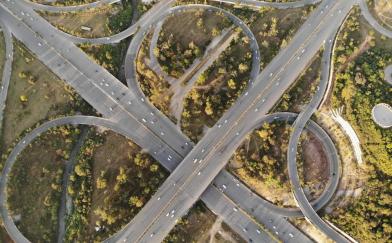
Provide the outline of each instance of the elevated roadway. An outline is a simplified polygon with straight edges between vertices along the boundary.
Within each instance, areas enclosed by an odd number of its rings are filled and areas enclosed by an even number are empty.
[[[298,116],[293,125],[293,129],[290,137],[287,155],[288,165],[288,171],[293,193],[297,203],[306,218],[314,225],[331,239],[336,242],[349,242],[354,241],[350,238],[333,228],[329,224],[323,221],[317,214],[308,200],[302,187],[298,172],[296,157],[297,157],[297,147],[302,132],[306,124],[314,113],[315,113],[322,101],[329,82],[332,77],[332,73],[333,67],[322,70],[320,83],[317,87],[316,92],[310,102]],[[328,63],[332,63],[332,51],[325,51],[323,59]],[[326,49],[332,50],[335,42],[326,42]],[[335,171],[331,171],[329,176],[333,178],[339,178],[339,173]],[[335,33],[330,39],[334,39]],[[338,181],[337,179],[332,181]]]
[[[6,20],[18,39],[25,43],[40,59],[60,77],[69,84],[76,89],[76,91],[103,115],[115,121],[125,130],[132,130],[137,127],[136,132],[145,138],[144,141],[148,142],[149,146],[141,146],[151,148],[147,151],[159,161],[167,160],[166,164],[167,168],[175,168],[176,165],[191,148],[190,142],[175,130],[171,122],[164,118],[158,119],[158,114],[148,108],[143,98],[135,96],[117,80],[99,66],[91,62],[85,54],[62,38],[53,34],[42,26],[34,32],[31,27],[38,28],[38,27],[31,18],[41,18],[27,8],[23,8],[18,2],[8,2],[14,12],[10,12],[4,8],[0,8],[1,18]],[[301,235],[306,238],[302,233],[297,230],[293,226],[289,226],[290,231],[295,235]],[[161,124],[167,121],[170,122],[165,125]]]
[[[33,130],[18,142],[6,161],[0,180],[0,212],[2,216],[5,228],[14,241],[20,243],[29,241],[19,230],[14,223],[8,210],[7,205],[7,184],[10,171],[17,160],[17,156],[35,139],[45,132],[52,128],[64,125],[87,125],[105,127],[130,139],[139,145],[143,144],[147,146],[144,138],[134,131],[124,130],[114,122],[110,120],[102,118],[87,116],[74,116],[55,119],[45,123]],[[211,186],[208,191],[203,197],[208,207],[214,212],[221,216],[228,225],[239,233],[244,239],[255,242],[279,242],[274,235],[265,230],[254,220],[250,220],[248,215],[242,210],[237,208],[233,201],[226,197],[215,187]],[[62,236],[58,241],[62,243]],[[297,239],[301,239],[300,235]]]
[[[307,65],[310,60],[317,52],[324,41],[328,41],[332,33],[336,32],[355,2],[354,0],[336,1],[327,1],[322,2],[305,23],[285,50],[279,54],[259,76],[253,87],[221,118],[218,124],[222,124],[221,128],[215,127],[209,130],[205,136],[186,157],[183,161],[169,177],[153,197],[144,207],[138,215],[125,227],[123,236],[116,235],[115,241],[145,242],[162,240],[174,225],[177,219],[186,213],[189,208],[200,196],[214,178],[224,166],[234,150],[239,145],[241,137],[247,129],[247,122],[252,121],[257,114],[266,114],[298,76]]]
[[[3,118],[3,114],[5,107],[9,84],[11,76],[12,69],[13,55],[13,42],[12,35],[10,31],[6,25],[0,20],[0,27],[3,33],[5,44],[5,61],[3,66],[3,70],[2,77],[0,85],[0,130],[1,130]]]
[[[19,14],[19,17],[22,18],[24,18],[22,16],[24,15]],[[52,65],[52,68],[56,69],[55,66],[57,65]],[[75,54],[73,49],[72,52],[74,54]],[[90,69],[93,71],[94,71],[94,69]],[[110,110],[111,107],[109,107],[109,111]],[[91,68],[96,68],[97,67],[93,67]],[[106,86],[106,83],[103,84]],[[34,43],[38,43],[40,42],[36,42]],[[139,102],[142,103],[144,102]],[[50,36],[46,36],[48,37]],[[46,42],[45,44],[47,44]],[[91,67],[91,65],[89,66]],[[63,74],[62,76],[64,76]],[[93,74],[92,76],[94,76]],[[45,38],[46,40],[46,37]],[[49,38],[49,39],[50,39],[51,38]],[[41,44],[42,46],[42,43]],[[52,46],[52,48],[53,48],[53,47]],[[33,47],[33,49],[34,49],[34,48]],[[95,70],[96,72],[96,69]],[[89,75],[90,75],[90,74],[89,73]],[[110,84],[111,84],[111,83],[110,82]],[[114,108],[112,108],[112,109],[113,109]],[[110,113],[111,112],[109,112],[109,113]],[[152,118],[152,120],[153,120],[153,119]],[[155,153],[154,152],[154,154],[155,154]],[[166,152],[166,154],[167,154],[167,153]]]

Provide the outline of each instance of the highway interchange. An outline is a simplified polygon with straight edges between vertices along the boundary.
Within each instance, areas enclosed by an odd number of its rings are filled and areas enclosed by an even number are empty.
[[[336,242],[345,242],[354,240],[337,232],[336,228],[325,223],[314,211],[324,206],[332,196],[338,182],[339,174],[339,158],[332,142],[323,130],[312,122],[308,123],[312,132],[319,135],[328,153],[331,166],[329,187],[311,207],[299,186],[295,160],[296,147],[299,136],[311,115],[317,108],[322,99],[330,77],[331,56],[335,33],[356,1],[352,0],[338,1],[324,0],[309,17],[288,46],[259,74],[257,54],[258,46],[252,48],[253,54],[252,71],[249,90],[239,100],[204,137],[199,143],[195,146],[166,118],[155,108],[151,106],[139,89],[137,82],[133,63],[140,45],[146,33],[151,27],[173,11],[190,7],[180,6],[170,9],[172,1],[163,0],[157,4],[136,23],[123,32],[110,37],[91,39],[75,37],[57,30],[34,12],[31,3],[10,0],[0,4],[0,18],[16,38],[25,43],[27,47],[35,53],[40,60],[71,86],[106,119],[88,118],[86,123],[83,117],[66,118],[43,125],[41,130],[33,131],[17,145],[9,157],[1,178],[0,193],[1,211],[7,231],[18,242],[28,242],[13,223],[5,207],[7,174],[10,170],[16,157],[31,140],[50,126],[57,126],[61,124],[85,124],[105,126],[128,137],[145,149],[172,173],[146,206],[125,228],[107,241],[146,242],[161,241],[175,224],[176,220],[186,213],[196,200],[201,198],[212,211],[221,215],[228,224],[244,238],[256,242],[269,242],[279,240],[298,242],[311,242],[306,236],[285,220],[283,216],[302,216],[299,210],[282,209],[271,204],[252,192],[230,174],[222,169],[234,150],[242,141],[245,135],[263,121],[272,121],[278,119],[295,119],[295,114],[266,114],[295,80],[324,43],[325,45],[323,72],[319,88],[307,109],[301,113],[294,124],[294,131],[291,136],[288,157],[290,179],[294,186],[294,193],[303,215]],[[74,43],[88,42],[99,43],[115,43],[135,33],[127,53],[126,70],[128,89],[101,67],[90,61],[86,55],[76,47]],[[279,4],[280,8],[296,7],[320,1],[299,1],[293,3]],[[253,36],[245,24],[232,17],[233,22],[239,25],[247,35]],[[82,11],[95,5],[90,5],[71,10],[66,7],[50,7],[57,11],[62,8],[66,11]],[[257,222],[261,223],[276,235],[274,236],[260,227]],[[278,221],[283,229],[280,233],[275,230]],[[92,4],[112,3],[117,1],[98,1]],[[250,199],[245,201],[238,195],[250,195]],[[212,8],[200,4],[196,7]],[[222,190],[222,185],[226,185],[229,189]],[[36,10],[42,7],[33,4]],[[250,5],[252,1],[242,2]],[[271,7],[273,3],[265,3]]]

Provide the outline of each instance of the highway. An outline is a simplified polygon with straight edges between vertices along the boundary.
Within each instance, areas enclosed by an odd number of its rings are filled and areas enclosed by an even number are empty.
[[[86,38],[74,36],[70,34],[64,32],[50,25],[50,30],[54,33],[58,34],[70,41],[76,44],[84,43],[107,44],[113,43],[117,43],[126,38],[136,33],[138,28],[142,27],[145,22],[152,16],[157,16],[161,13],[168,9],[175,1],[173,0],[161,0],[156,4],[134,24],[125,30],[121,32],[114,35],[105,37],[97,38]],[[91,3],[82,5],[70,6],[53,6],[36,3],[24,0],[24,4],[28,6],[33,9],[44,11],[54,12],[75,11],[80,11],[90,9],[88,8],[98,7],[104,4],[110,4],[120,1],[118,0],[104,0],[98,1]],[[248,0],[247,4],[254,7],[265,6],[277,8],[291,8],[302,7],[308,5],[317,3],[322,0],[302,0],[294,2],[282,3],[275,3],[262,1]],[[38,21],[46,22],[45,20],[41,20],[37,20]],[[232,2],[230,0],[226,3]],[[145,16],[149,16],[148,18]]]
[[[0,20],[0,27],[2,30],[4,38],[5,44],[5,60],[3,68],[2,79],[0,85],[0,130],[1,132],[3,121],[3,114],[5,107],[9,84],[12,70],[13,54],[13,44],[12,35],[10,31],[6,25]]]
[[[311,242],[306,236],[297,232],[296,228],[291,225],[282,217],[276,217],[276,213],[265,207],[264,203],[248,189],[237,180],[232,180],[232,175],[224,171],[214,181],[210,187],[204,192],[201,198],[212,211],[222,217],[229,226],[238,232],[244,239],[256,242],[271,242],[277,240],[262,228],[254,221],[249,219],[249,212],[259,222],[264,225],[285,242],[299,242]],[[86,116],[74,116],[55,119],[47,122],[32,131],[19,141],[11,153],[5,164],[5,168],[0,181],[0,211],[5,222],[5,227],[14,240],[18,242],[28,242],[14,224],[12,220],[5,204],[7,195],[6,190],[5,191],[9,173],[16,160],[18,154],[36,138],[51,128],[63,125],[84,125],[99,126],[108,128],[124,136],[138,144],[143,144],[143,138],[133,131],[125,131],[112,121],[102,118]],[[315,123],[311,121],[307,128],[311,132],[323,143],[328,155],[337,153],[332,141],[323,129]],[[264,122],[271,122],[279,120],[294,121],[297,115],[293,113],[277,113],[266,116],[261,116],[253,122],[250,131],[259,126]],[[167,162],[161,162],[164,167]],[[339,169],[331,167],[333,171]],[[243,199],[248,197],[248,201]]]
[[[35,139],[43,133],[54,127],[65,125],[87,125],[105,127],[124,136],[138,144],[143,144],[144,138],[134,131],[124,130],[117,124],[110,120],[102,118],[87,116],[70,116],[56,119],[49,121],[34,129],[18,142],[12,151],[5,164],[0,181],[0,210],[6,230],[15,242],[29,242],[17,228],[13,221],[6,205],[7,197],[7,192],[6,187],[11,169],[15,163],[18,155]],[[278,242],[274,235],[265,230],[255,221],[250,219],[248,214],[239,208],[234,211],[233,209],[238,207],[229,198],[223,195],[217,187],[210,186],[208,192],[202,197],[211,210],[221,216],[230,227],[235,230],[245,239],[255,242]],[[288,230],[287,238],[289,234],[298,239],[303,239],[303,242],[309,242],[306,236],[296,233],[296,228],[292,226],[285,228],[281,226],[279,230],[284,229]],[[274,221],[274,225],[282,225],[280,222]],[[59,235],[59,243],[63,239]],[[73,150],[74,154],[79,150]],[[76,145],[76,147],[80,146],[81,144]]]
[[[297,33],[287,48],[276,57],[258,77],[259,81],[254,84],[218,122],[222,128],[215,127],[209,130],[205,136],[185,158],[182,162],[163,184],[153,197],[124,230],[125,237],[119,237],[114,240],[137,242],[161,241],[175,224],[176,220],[186,213],[187,211],[200,196],[214,178],[225,165],[234,150],[241,142],[241,137],[246,129],[246,121],[252,121],[256,114],[266,114],[269,110],[279,99],[284,92],[295,80],[307,65],[309,61],[318,51],[324,41],[329,42],[329,36],[337,30],[356,1],[329,1],[322,2]]]
[[[75,89],[78,93],[100,113],[105,117],[115,121],[126,129],[132,129],[135,127],[141,127],[138,132],[153,140],[154,150],[149,152],[157,158],[161,157],[167,158],[169,155],[177,160],[181,159],[190,149],[188,139],[178,131],[174,124],[168,119],[163,116],[158,120],[154,112],[143,98],[138,97],[119,81],[104,69],[90,60],[86,54],[72,44],[60,37],[52,36],[50,31],[44,32],[46,29],[29,22],[29,25],[42,31],[39,36],[22,21],[21,24],[17,24],[18,19],[3,8],[0,8],[1,16],[12,30],[16,38],[25,43],[27,47],[35,53],[38,58],[56,74]],[[14,7],[19,3],[15,2],[12,6],[14,11],[18,14],[22,12]],[[162,143],[169,144],[163,147]],[[24,9],[26,13],[29,9]],[[172,138],[171,134],[176,134]]]
[[[69,49],[71,51],[67,51],[67,47],[71,46],[67,43],[58,38],[55,38],[54,37],[50,35],[53,35],[50,30],[46,31],[44,27],[42,31],[38,29],[38,25],[41,24],[38,20],[36,24],[33,19],[33,21],[29,21],[28,17],[22,17],[25,15],[21,15],[19,11],[19,7],[14,9],[14,13],[15,15],[19,15],[19,18],[24,18],[25,20],[34,31],[29,30],[29,27],[21,25],[16,27],[16,23],[13,23],[13,25],[14,25],[12,29],[14,32],[14,27],[17,31],[19,28],[24,28],[24,30],[19,32],[24,32],[19,34],[18,30],[18,34],[17,38],[23,39],[27,42],[32,39],[34,40],[30,46],[31,49],[36,50],[33,52],[39,53],[39,44],[37,48],[37,43],[42,43],[40,44],[45,47],[50,47],[46,50],[49,50],[46,55],[41,56],[44,60],[49,57],[51,58],[53,57],[52,50],[50,50],[50,48],[54,49],[55,52],[57,49],[61,50],[65,50],[64,53],[59,53],[62,54],[55,57],[59,57],[64,56],[63,55],[67,57],[67,59],[63,58],[62,60],[72,60],[72,64],[79,62],[76,60],[75,62],[75,59],[80,56],[79,55],[76,50],[72,49],[72,45]],[[89,83],[93,87],[97,85],[99,81],[94,84],[94,79],[101,80],[101,79],[96,77],[99,74],[94,74],[94,71],[98,69],[97,68],[96,66],[91,66],[91,65],[87,63],[88,65],[83,66],[83,69],[90,70],[93,74],[86,72],[86,74],[82,73],[84,74],[81,76],[90,76],[88,77],[87,78]],[[111,111],[110,108],[114,109],[111,105],[109,108],[109,112],[108,110],[107,112],[108,108],[107,106],[106,109],[102,109],[102,105],[100,110],[102,110],[105,112],[105,116],[107,115],[115,120],[119,119],[120,123],[123,124],[125,123],[125,117],[123,121],[117,117],[117,114],[113,115],[110,111]],[[58,72],[60,77],[68,76],[63,74],[63,73],[58,70],[58,66],[57,69],[55,64],[57,64],[61,62],[55,63],[51,63],[52,60],[48,60],[50,61],[46,61],[47,65]],[[51,45],[43,41],[43,39],[48,40],[52,39],[51,38],[51,37],[55,39],[56,40],[56,41],[51,41]],[[36,32],[40,34],[44,38],[35,37],[31,37],[35,34],[33,33]],[[109,92],[107,91],[100,95],[102,95],[102,97],[107,97]],[[67,54],[67,52],[72,53],[73,56],[76,52],[76,57],[71,58],[69,57],[71,54]],[[84,60],[78,63],[79,67],[82,67],[83,62]],[[127,114],[127,109],[123,108],[118,113],[125,111]],[[33,32],[25,36],[24,36],[26,30],[28,32]],[[138,105],[142,105],[143,107],[144,102],[138,102]],[[72,78],[68,77],[65,78],[65,80],[68,81]],[[185,154],[187,150],[189,151],[189,149],[184,149],[183,150]],[[141,132],[144,133],[148,133],[147,131],[143,131],[144,127]],[[8,18],[12,20],[12,15],[11,17],[7,15]],[[44,42],[40,42],[36,42],[36,40],[40,40]],[[162,153],[160,154],[165,154],[166,157],[168,153]],[[144,123],[139,121],[139,125]],[[136,97],[136,100],[139,101],[139,98]],[[105,85],[110,82],[106,81],[108,82],[103,84]],[[127,126],[123,126],[126,127],[132,127],[129,125]],[[317,18],[317,15],[312,17]],[[90,103],[92,99],[94,102],[93,98],[90,99]],[[85,88],[89,87],[87,84]],[[116,87],[121,89],[122,87],[118,86],[120,87]],[[95,95],[90,96],[94,98]],[[102,102],[104,103],[107,101],[105,100]],[[183,143],[180,147],[185,145]],[[10,24],[11,26],[12,24],[11,20]],[[60,40],[57,44],[57,40]],[[151,150],[152,153],[155,150]],[[249,97],[250,95],[251,91],[250,93],[249,91]],[[100,73],[99,73],[100,76],[102,74]],[[120,103],[118,102],[113,102],[116,103]],[[298,38],[299,40],[302,38]],[[110,95],[108,96],[112,96],[114,95]],[[82,78],[84,79],[87,77]],[[305,36],[302,37],[305,38]],[[109,84],[112,85],[112,83]],[[86,92],[85,89],[84,92]],[[132,96],[127,97],[128,98]],[[100,107],[99,104],[98,107]],[[181,151],[181,149],[178,150]],[[58,47],[61,46],[63,47]],[[270,75],[273,76],[275,75]],[[118,107],[113,107],[116,108]],[[164,133],[167,134],[169,133]],[[170,140],[169,143],[170,145]]]
[[[319,217],[308,200],[302,187],[298,172],[296,157],[297,157],[297,147],[302,132],[306,124],[317,109],[322,101],[329,82],[332,77],[333,64],[329,69],[322,69],[320,84],[318,86],[315,94],[308,105],[304,109],[298,116],[293,125],[293,129],[290,136],[287,155],[288,165],[288,171],[293,193],[297,203],[304,215],[313,225],[317,225],[317,228],[327,235],[331,239],[336,242],[351,242],[353,239],[348,239],[325,222]],[[323,58],[326,62],[331,63],[332,61],[331,51],[325,51],[323,55],[328,55]],[[326,42],[326,49],[332,50],[334,46],[334,42]],[[331,171],[329,176],[333,178],[340,178],[338,173]],[[329,39],[335,39],[335,34]]]
[[[156,114],[152,112],[147,112],[145,103],[141,98],[132,96],[129,91],[118,82],[114,82],[113,78],[107,72],[99,73],[100,77],[97,77],[97,70],[103,69],[90,61],[83,52],[64,41],[60,37],[56,38],[51,33],[41,32],[52,45],[47,42],[38,36],[27,26],[23,24],[17,24],[17,18],[15,21],[15,16],[0,8],[2,18],[7,19],[9,25],[16,34],[17,38],[22,41],[49,67],[58,75],[76,89],[78,93],[106,117],[113,119],[126,129],[134,129],[136,126],[141,128],[136,130],[144,137],[143,144],[138,144],[142,147],[147,147],[151,148],[148,152],[159,161],[166,160],[169,167],[175,168],[176,164],[175,161],[179,162],[183,158],[178,155],[177,151],[183,152],[184,156],[191,148],[187,143],[185,138],[180,139],[181,144],[178,143],[178,138],[183,135],[178,135],[178,131],[168,130],[170,132],[162,132],[165,127],[156,122]],[[23,8],[25,15],[20,15],[21,11],[15,7],[14,12],[19,15],[18,19],[23,17],[30,21],[30,17],[39,18],[29,11]],[[161,129],[161,133],[156,134],[146,129],[146,125],[157,128],[157,126]],[[122,99],[113,98],[113,92],[124,95]],[[157,135],[164,137],[166,143],[170,144],[170,148],[157,137]],[[143,120],[146,114],[150,114],[144,119],[149,120],[147,125]],[[100,86],[107,87],[116,87],[102,89]],[[11,6],[19,4],[10,2]],[[135,115],[139,117],[138,121],[135,120]],[[29,26],[35,26],[33,21]],[[43,31],[47,28],[39,28]],[[119,107],[125,103],[125,107]],[[166,135],[173,135],[173,138]],[[92,76],[92,78],[87,77],[87,75]],[[116,113],[115,109],[120,109]],[[101,81],[104,77],[105,82]],[[64,56],[68,56],[66,60]]]
[[[141,97],[147,98],[141,90],[136,77],[135,65],[137,52],[140,48],[143,38],[138,33],[134,38],[130,46],[129,46],[125,60],[125,74],[128,86]],[[251,42],[255,42],[251,46],[253,55],[252,64],[252,74],[250,82],[253,83],[259,70],[260,64],[260,54],[258,51],[258,44],[255,41],[254,35],[246,25],[239,26],[244,30],[243,31],[248,37]],[[303,216],[302,212],[297,208],[285,208],[279,207],[257,196],[252,195],[259,199],[257,201],[262,204],[270,210],[277,214],[288,217],[299,217]],[[328,187],[320,197],[316,200],[312,204],[316,211],[325,206],[332,196],[337,186],[338,182],[337,180],[332,183],[328,184]],[[190,6],[189,5],[180,8],[178,7],[169,11],[173,14],[177,13],[179,11],[190,10],[202,6],[206,9],[210,9],[213,11],[220,11],[216,8],[214,8],[207,5],[197,5]],[[323,70],[330,70],[330,63],[329,61],[332,50],[327,48],[322,60],[323,66]],[[339,159],[336,155],[329,158],[329,160],[333,168],[339,168]],[[158,32],[154,32],[154,34],[151,43],[150,49],[155,49],[158,36]],[[227,175],[221,178],[226,178],[227,182],[233,182],[235,177]],[[239,25],[240,21],[234,17],[229,18],[235,23]],[[338,154],[331,149],[329,155]],[[233,15],[225,11],[226,16],[230,16]],[[163,19],[159,21],[158,25],[162,24]],[[148,32],[146,30],[141,29],[141,32]],[[244,188],[243,190],[246,191],[246,187],[241,184]],[[150,55],[155,56],[151,52]],[[238,203],[241,207],[241,202]],[[220,174],[216,177],[219,178]]]

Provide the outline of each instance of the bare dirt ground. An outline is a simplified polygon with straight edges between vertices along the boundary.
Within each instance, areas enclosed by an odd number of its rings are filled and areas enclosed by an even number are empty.
[[[81,12],[71,13],[41,13],[42,16],[52,24],[57,27],[68,33],[74,34],[78,36],[87,37],[91,38],[94,37],[99,37],[106,36],[110,34],[110,30],[106,26],[109,18],[114,15],[120,11],[120,7],[116,5],[107,6]],[[91,28],[91,31],[86,31],[81,29],[82,25]]]
[[[70,88],[37,59],[20,43],[16,41],[14,51],[14,61],[12,67],[12,72],[6,105],[4,112],[2,143],[3,148],[7,147],[26,129],[31,127],[39,121],[62,114],[70,107],[73,102],[72,88]],[[24,78],[19,77],[20,72],[29,73],[37,79],[33,82],[30,82]],[[19,96],[26,96],[28,101],[22,103]]]
[[[329,164],[328,159],[325,154],[322,143],[313,135],[310,133],[306,133],[308,134],[307,138],[302,143],[303,152],[304,168],[304,178],[306,182],[307,187],[310,187],[312,192],[316,192],[314,193],[313,198],[321,194],[323,189],[324,189],[329,177]]]

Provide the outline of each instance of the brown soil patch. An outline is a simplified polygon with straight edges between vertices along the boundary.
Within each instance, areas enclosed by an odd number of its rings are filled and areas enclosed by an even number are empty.
[[[304,174],[304,178],[306,182],[315,182],[323,187],[327,183],[329,176],[329,171],[330,167],[328,161],[328,159],[325,153],[322,143],[311,133],[307,133],[308,135],[306,140],[304,140],[302,144],[303,150],[302,152],[304,160],[304,165],[303,163],[305,173]]]

